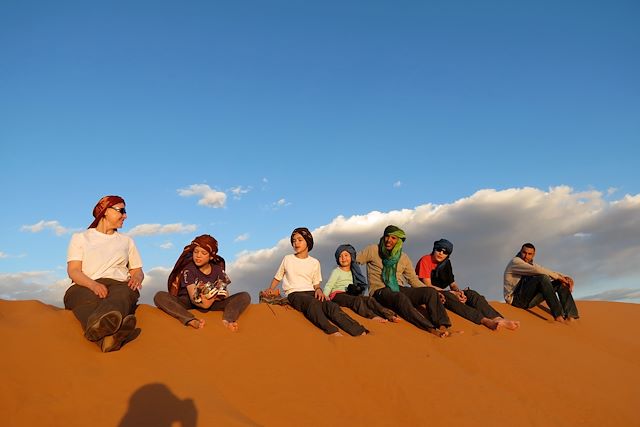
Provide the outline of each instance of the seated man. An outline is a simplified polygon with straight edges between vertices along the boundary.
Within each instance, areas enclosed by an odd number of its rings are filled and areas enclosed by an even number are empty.
[[[506,319],[488,303],[484,297],[477,292],[470,289],[461,290],[455,281],[450,259],[453,249],[453,244],[444,238],[434,242],[432,253],[422,256],[416,266],[416,273],[424,284],[435,289],[441,293],[445,308],[477,324],[481,324],[490,329],[495,330],[502,327],[513,330],[519,328],[519,322]],[[446,288],[451,288],[447,292]]]
[[[574,285],[573,279],[560,273],[549,270],[533,262],[535,251],[534,245],[530,243],[525,243],[517,255],[508,264],[504,273],[504,297],[506,302],[516,307],[528,309],[534,307],[544,300],[547,304],[555,321],[564,322],[579,318],[578,311],[572,296],[572,292]]]
[[[366,264],[370,295],[383,306],[395,312],[403,318],[419,328],[440,337],[446,337],[450,335],[448,328],[452,325],[450,321],[436,291],[425,286],[415,274],[411,260],[401,249],[406,238],[404,231],[394,225],[390,225],[385,228],[384,233],[377,244],[370,245],[357,254],[356,262],[360,264]],[[416,308],[426,306],[426,311],[424,315]],[[410,286],[404,285],[405,280]]]

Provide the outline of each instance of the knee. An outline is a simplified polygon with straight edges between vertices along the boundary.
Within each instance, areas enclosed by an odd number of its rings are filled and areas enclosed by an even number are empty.
[[[169,295],[169,293],[165,291],[160,291],[155,294],[153,299],[156,306],[159,306],[162,302],[162,301],[166,300],[167,295]]]
[[[251,297],[249,293],[247,292],[241,292],[237,294],[236,293],[236,297],[241,305],[249,305],[251,302]]]
[[[465,295],[468,299],[474,299],[482,297],[479,293],[473,290],[469,289],[464,291],[463,291]]]

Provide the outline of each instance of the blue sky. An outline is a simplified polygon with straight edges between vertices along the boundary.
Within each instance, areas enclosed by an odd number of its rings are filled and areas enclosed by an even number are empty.
[[[413,258],[429,251],[432,240],[454,236],[456,248],[474,247],[479,242],[492,241],[484,262],[456,249],[456,269],[474,277],[473,268],[495,263],[494,271],[482,273],[484,291],[497,299],[502,269],[522,239],[538,243],[540,261],[583,281],[583,295],[638,301],[640,270],[638,223],[640,184],[637,171],[640,129],[640,4],[630,1],[484,1],[223,2],[219,1],[53,2],[4,0],[0,6],[0,180],[4,206],[0,214],[0,298],[38,298],[57,305],[66,275],[66,250],[71,232],[87,227],[96,201],[106,193],[124,196],[129,214],[123,231],[132,233],[140,249],[151,289],[160,288],[166,270],[195,235],[206,233],[216,236],[237,288],[255,290],[268,284],[286,247],[280,244],[296,226],[307,226],[326,239],[325,252],[311,253],[323,261],[323,276],[330,274],[332,245],[343,241],[374,242],[386,223],[394,220],[420,237],[406,243]],[[588,222],[600,217],[601,223],[546,221],[537,209],[566,215],[586,203],[591,209]],[[587,266],[604,246],[610,248],[603,260],[626,260],[630,267],[596,274]],[[482,212],[495,212],[495,226],[516,227],[497,241],[481,233],[495,230]],[[452,220],[472,201],[464,226]],[[418,220],[414,214],[423,205],[431,213]],[[527,216],[528,221],[516,222],[506,214]],[[246,259],[264,268],[252,271]],[[437,221],[435,211],[449,216]]]

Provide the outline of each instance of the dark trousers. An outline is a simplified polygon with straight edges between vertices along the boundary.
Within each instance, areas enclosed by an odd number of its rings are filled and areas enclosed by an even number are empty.
[[[486,300],[484,296],[473,290],[468,289],[463,291],[467,298],[466,303],[460,302],[456,296],[451,292],[447,291],[443,292],[445,299],[445,308],[466,319],[480,325],[482,319],[485,318],[493,319],[497,317],[503,317],[500,313],[495,310]]]
[[[536,275],[534,276],[525,276],[520,279],[514,291],[512,305],[516,307],[528,309],[534,307],[544,300],[547,304],[554,318],[561,316],[567,318],[579,318],[578,311],[570,290],[559,281],[556,280],[552,281],[548,275]]]
[[[382,317],[388,320],[392,320],[396,315],[393,311],[386,308],[376,301],[373,297],[360,295],[356,296],[345,293],[337,293],[332,300],[334,302],[340,306],[349,308],[359,315],[366,318],[371,319],[377,316]]]
[[[320,301],[316,299],[314,291],[302,291],[298,292],[293,292],[288,295],[289,302],[293,308],[303,313],[306,318],[319,328],[329,335],[338,332],[338,327],[342,329],[352,336],[362,335],[363,332],[368,332],[365,328],[342,311],[339,305],[331,301]]]
[[[174,296],[165,291],[155,293],[154,302],[156,306],[166,313],[177,319],[185,325],[196,318],[194,315],[187,310],[192,309],[196,309],[201,312],[212,311],[223,311],[223,320],[230,322],[235,322],[250,303],[250,295],[246,292],[242,292],[231,295],[222,300],[216,301],[207,309],[204,309],[193,304],[188,295]]]
[[[107,287],[108,293],[105,298],[100,298],[92,291],[85,287],[75,284],[68,288],[64,296],[64,305],[66,309],[72,310],[75,316],[79,320],[84,332],[85,330],[103,315],[112,311],[116,311],[120,312],[123,318],[128,315],[134,313],[139,296],[139,292],[133,290],[127,286],[127,282],[122,282],[111,279],[97,279],[96,281]]]
[[[429,331],[437,328],[441,326],[449,327],[451,323],[442,304],[440,303],[438,293],[433,289],[425,287],[416,288],[400,287],[400,292],[394,292],[390,289],[386,287],[376,291],[373,296],[382,305],[396,312],[404,319],[416,326],[424,330]],[[424,314],[416,308],[423,305],[426,307]]]

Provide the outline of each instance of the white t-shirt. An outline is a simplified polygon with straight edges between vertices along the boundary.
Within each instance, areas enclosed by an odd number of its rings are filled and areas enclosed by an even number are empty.
[[[142,268],[142,261],[134,242],[130,237],[119,233],[107,234],[99,232],[94,227],[80,233],[73,234],[68,248],[67,261],[81,261],[83,273],[93,280],[101,278],[108,278],[120,281],[129,281],[129,269]]]
[[[322,280],[320,264],[318,260],[310,256],[306,258],[298,258],[293,254],[289,254],[284,257],[279,268],[274,276],[276,280],[282,280],[282,286],[286,296],[292,292],[307,291],[314,291],[314,285],[319,285]]]

